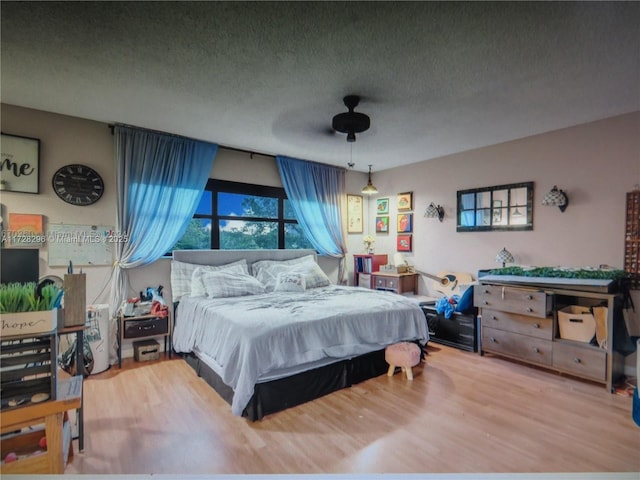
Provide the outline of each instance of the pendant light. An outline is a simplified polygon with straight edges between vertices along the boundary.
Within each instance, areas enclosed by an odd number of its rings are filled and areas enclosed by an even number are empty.
[[[370,163],[369,168],[368,182],[367,184],[362,190],[363,195],[364,194],[371,194],[378,193],[378,189],[372,184],[371,173],[371,169],[372,165]]]

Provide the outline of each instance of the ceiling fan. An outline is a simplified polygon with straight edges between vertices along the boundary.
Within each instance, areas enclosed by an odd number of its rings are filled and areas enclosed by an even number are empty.
[[[356,95],[347,95],[342,99],[349,111],[335,115],[332,121],[332,128],[336,131],[347,134],[347,142],[355,142],[356,138],[355,134],[363,132],[369,129],[370,125],[370,119],[367,115],[358,112],[354,112],[354,108],[358,106],[360,99],[360,97]]]

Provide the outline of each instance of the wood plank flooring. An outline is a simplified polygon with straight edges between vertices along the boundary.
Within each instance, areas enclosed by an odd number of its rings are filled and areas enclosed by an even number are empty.
[[[384,375],[253,423],[231,414],[230,407],[180,359],[138,363],[126,358],[121,371],[116,367],[85,380],[85,452],[76,454],[66,474],[261,474],[366,473],[575,472],[640,472],[640,429],[631,419],[631,398],[609,394],[604,387],[501,359],[434,345],[422,365],[414,368],[415,380],[409,383],[399,372],[390,378]]]

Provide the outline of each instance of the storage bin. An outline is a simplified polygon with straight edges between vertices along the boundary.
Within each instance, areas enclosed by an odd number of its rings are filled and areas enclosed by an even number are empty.
[[[590,342],[594,337],[596,330],[596,324],[595,319],[589,307],[572,305],[558,310],[558,319],[560,335],[561,339],[567,339],[582,342]]]
[[[358,286],[361,287],[367,288],[371,288],[371,275],[369,274],[359,273],[358,278]]]
[[[146,340],[133,342],[134,352],[134,360],[140,362],[154,360],[158,360],[159,356],[159,345],[157,341],[153,339]]]

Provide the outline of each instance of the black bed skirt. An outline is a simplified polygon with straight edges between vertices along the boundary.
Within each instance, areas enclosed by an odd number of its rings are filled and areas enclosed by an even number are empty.
[[[357,357],[344,360],[288,377],[258,384],[254,387],[254,393],[243,413],[249,420],[256,421],[267,415],[292,407],[380,375],[387,371],[388,365],[385,360],[384,349]],[[185,358],[188,364],[230,405],[233,397],[233,390],[223,382],[213,370],[193,354],[187,354]]]

